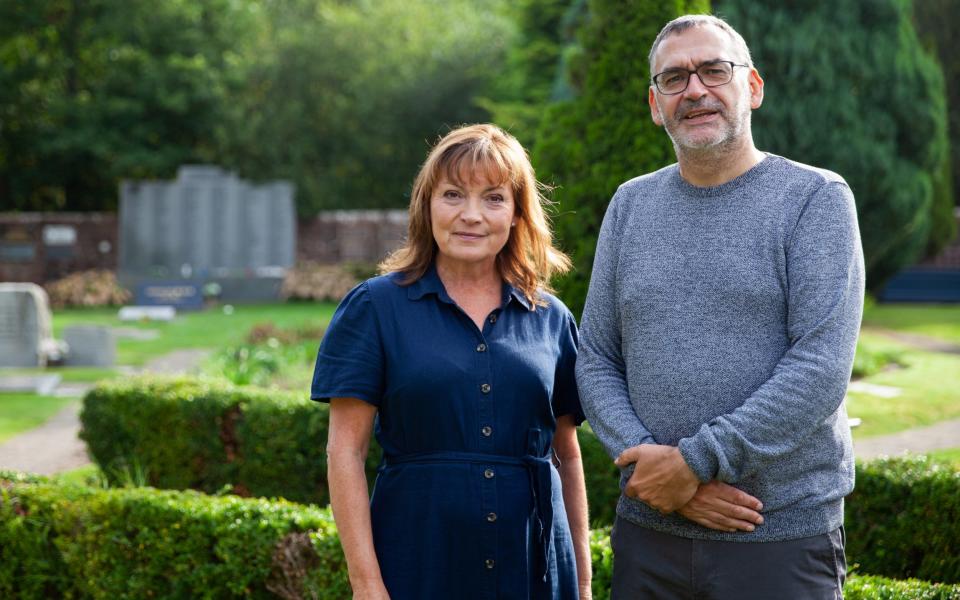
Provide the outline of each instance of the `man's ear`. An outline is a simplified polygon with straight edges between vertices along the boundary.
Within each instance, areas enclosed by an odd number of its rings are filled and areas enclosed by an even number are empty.
[[[751,109],[758,109],[762,104],[764,93],[764,82],[756,68],[752,68],[748,76],[748,83],[750,90],[750,103]]]
[[[650,86],[648,94],[648,102],[651,113],[651,117],[654,123],[659,126],[663,126],[663,120],[656,102],[654,86]]]

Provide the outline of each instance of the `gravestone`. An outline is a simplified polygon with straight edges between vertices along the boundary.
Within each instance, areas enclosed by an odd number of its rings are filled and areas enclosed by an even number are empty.
[[[52,320],[47,293],[39,286],[32,283],[0,283],[0,367],[38,367],[46,366],[48,360],[60,360],[60,348],[52,336]]]
[[[292,184],[283,181],[253,184],[215,166],[181,166],[175,181],[124,181],[120,190],[120,222],[119,279],[128,288],[193,285],[200,289],[208,283],[219,283],[224,301],[247,301],[272,300],[279,297],[279,288],[287,269],[295,265],[296,221]]]
[[[111,367],[115,365],[116,353],[116,345],[113,333],[109,327],[86,325],[78,325],[64,328],[63,336],[69,350],[65,362],[65,366],[78,366]]]

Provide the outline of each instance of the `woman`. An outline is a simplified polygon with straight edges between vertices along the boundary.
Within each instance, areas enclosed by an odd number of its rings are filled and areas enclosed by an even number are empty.
[[[328,479],[333,513],[338,526],[355,598],[429,599],[508,598],[590,598],[590,565],[585,488],[575,428],[583,419],[573,376],[578,332],[572,315],[560,301],[545,291],[551,275],[569,269],[569,259],[553,247],[536,180],[525,152],[516,139],[492,125],[474,125],[451,131],[432,149],[413,186],[407,243],[380,266],[384,274],[360,284],[340,304],[320,347],[311,398],[331,402],[328,446]],[[373,426],[385,455],[370,502],[363,469]]]

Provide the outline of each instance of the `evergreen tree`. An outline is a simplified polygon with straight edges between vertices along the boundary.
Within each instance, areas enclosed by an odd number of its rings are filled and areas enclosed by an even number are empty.
[[[943,206],[950,206],[944,80],[936,59],[923,48],[912,25],[911,0],[850,0],[840,3],[823,0],[763,0],[717,0],[716,11],[744,36],[751,48],[755,64],[766,80],[764,105],[753,114],[753,131],[759,148],[840,173],[855,193],[866,261],[868,290],[876,291],[896,272],[916,262],[926,250],[934,219],[944,220]]]
[[[945,173],[941,178],[944,184],[952,190],[952,204],[948,194],[941,193],[938,197],[927,254],[935,254],[956,236],[956,220],[953,216],[954,204],[960,205],[960,55],[954,45],[954,28],[960,20],[960,2],[956,0],[916,0],[914,4],[914,15],[917,32],[926,47],[939,58],[945,79],[948,111],[948,133],[950,148],[950,159]]]
[[[552,105],[544,117],[533,153],[534,164],[542,181],[557,186],[552,195],[559,205],[554,224],[561,246],[573,256],[574,271],[556,283],[560,295],[577,316],[582,311],[600,225],[608,203],[619,184],[635,176],[655,170],[674,161],[675,157],[668,136],[651,121],[646,99],[650,78],[647,53],[659,30],[670,20],[682,14],[709,12],[708,0],[661,2],[645,0],[592,0],[589,4],[588,17],[580,33],[580,52],[570,65],[579,94],[575,99]]]

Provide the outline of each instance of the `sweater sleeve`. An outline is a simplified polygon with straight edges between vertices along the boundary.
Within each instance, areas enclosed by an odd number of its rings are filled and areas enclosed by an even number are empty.
[[[853,196],[844,182],[829,182],[813,194],[801,213],[786,248],[789,347],[769,378],[739,407],[706,423],[692,436],[680,440],[679,449],[689,466],[702,481],[718,480],[734,483],[787,456],[801,445],[813,431],[837,411],[844,398],[851,371],[862,313],[864,288],[864,264]]]
[[[628,392],[625,363],[622,350],[620,313],[617,297],[617,276],[618,248],[622,241],[618,228],[618,195],[615,195],[606,212],[599,235],[589,288],[581,324],[581,343],[576,365],[576,377],[583,410],[593,430],[611,457],[616,458],[623,450],[644,443],[655,443],[652,435],[643,424],[633,407]]]

